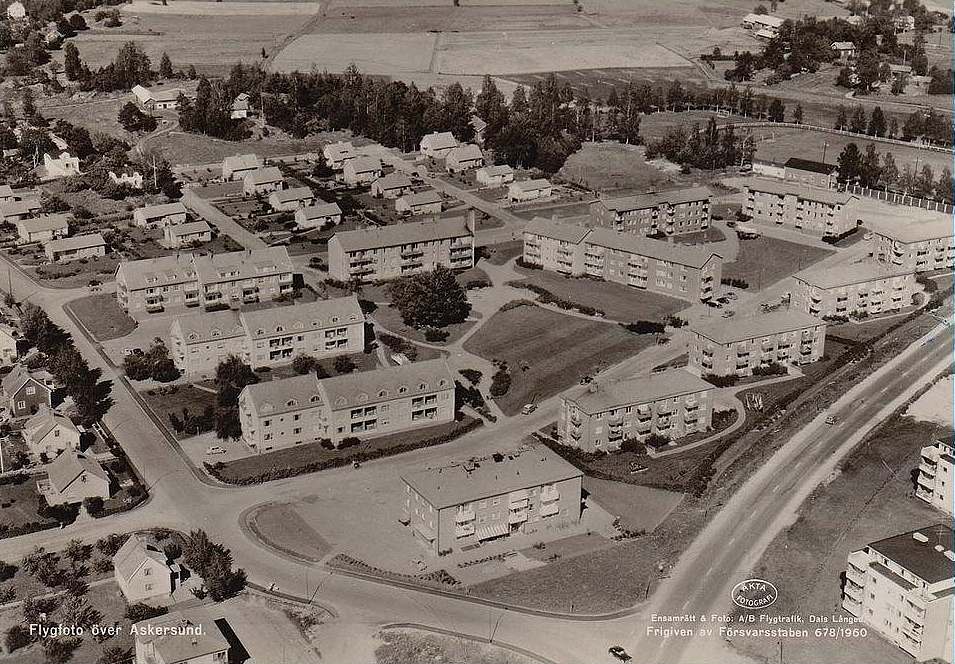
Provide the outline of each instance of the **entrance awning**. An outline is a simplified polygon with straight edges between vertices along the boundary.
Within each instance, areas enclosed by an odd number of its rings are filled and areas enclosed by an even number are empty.
[[[481,541],[503,536],[509,533],[509,527],[503,523],[498,523],[476,529],[476,538]]]

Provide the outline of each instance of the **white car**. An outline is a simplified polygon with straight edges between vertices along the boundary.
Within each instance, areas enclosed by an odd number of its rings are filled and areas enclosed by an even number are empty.
[[[534,404],[525,404],[521,410],[521,415],[528,415],[532,413],[536,410],[537,406]]]
[[[206,449],[206,454],[209,455],[225,454],[226,450],[220,446],[211,446]]]

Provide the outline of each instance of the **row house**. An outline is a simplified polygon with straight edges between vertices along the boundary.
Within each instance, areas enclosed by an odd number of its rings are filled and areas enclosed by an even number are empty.
[[[523,534],[558,533],[580,522],[582,491],[582,472],[543,445],[526,445],[519,448],[441,467],[410,473],[402,476],[405,498],[402,508],[413,538],[434,554],[465,549]]]
[[[107,243],[100,232],[78,236],[53,240],[46,243],[43,249],[48,260],[53,263],[70,261],[106,255]]]
[[[711,191],[705,187],[694,187],[670,191],[656,192],[619,198],[598,200],[591,204],[591,215],[596,225],[618,231],[646,236],[657,235],[676,235],[702,231],[709,228],[711,219],[710,208]]]
[[[795,285],[791,297],[791,307],[817,317],[837,316],[841,317],[850,316],[861,317],[896,311],[912,305],[918,286],[913,272],[907,272],[867,259],[856,263],[825,268],[812,267],[794,274]]]
[[[237,356],[255,369],[289,363],[298,355],[305,354],[320,359],[337,355],[363,352],[365,318],[355,295],[346,297],[254,311],[228,311],[196,313],[177,317],[170,327],[170,352],[176,367],[188,374],[212,375],[219,364],[230,356]]]
[[[18,238],[18,243],[24,244],[36,242],[47,242],[68,236],[70,228],[70,216],[63,213],[41,215],[37,217],[20,219],[15,222]]]
[[[877,541],[848,554],[842,597],[842,607],[869,627],[913,657],[915,661],[938,661],[951,662],[953,647],[953,609],[955,557],[953,553],[953,531],[949,524],[939,523]]]
[[[879,228],[873,231],[873,256],[878,260],[895,268],[916,272],[923,272],[955,268],[955,238],[951,216],[938,214],[925,221],[916,221],[906,224],[899,224],[891,228]]]
[[[198,221],[168,226],[163,229],[164,240],[166,245],[171,248],[181,248],[196,244],[201,244],[211,241],[212,237],[212,227],[204,220],[198,220]]]
[[[692,372],[702,375],[735,376],[752,376],[754,369],[779,364],[786,366],[808,364],[820,360],[824,352],[826,323],[822,320],[795,310],[784,309],[751,317],[737,317],[729,319],[707,320],[689,324],[688,366]]]
[[[249,173],[257,170],[263,168],[264,162],[262,158],[255,154],[251,154],[236,155],[225,157],[222,164],[222,176],[225,181],[241,181]]]
[[[138,208],[133,211],[133,223],[142,228],[150,229],[185,223],[187,219],[187,210],[183,203],[179,202],[155,205]]]
[[[430,189],[416,193],[410,194],[402,196],[395,201],[395,211],[400,214],[414,216],[429,214],[440,214],[443,206],[443,198],[440,192],[433,189]]]
[[[268,198],[268,202],[272,210],[277,212],[286,211],[294,211],[314,204],[316,199],[310,188],[303,186],[284,189],[280,189],[272,192]]]
[[[856,228],[861,224],[858,197],[848,193],[804,186],[798,184],[756,179],[747,184],[747,198],[745,213],[753,223],[783,227],[816,237],[838,236]]]
[[[672,244],[668,242],[602,228],[588,228],[542,218],[534,218],[523,232],[523,262],[570,276],[590,276],[689,301],[707,301],[717,297],[721,279],[722,259],[720,255],[705,249]]]
[[[328,241],[328,255],[329,275],[334,279],[345,281],[356,279],[366,282],[389,279],[433,270],[439,265],[452,269],[465,269],[474,266],[474,242],[473,221],[460,217],[369,228],[337,233]]]
[[[337,203],[328,203],[321,202],[296,209],[294,218],[298,229],[302,230],[307,229],[319,228],[329,225],[337,225],[341,223],[342,219],[342,211]]]
[[[371,195],[377,198],[395,199],[412,191],[412,184],[409,178],[402,173],[396,171],[377,179],[371,184]]]
[[[328,440],[337,447],[346,438],[368,439],[397,432],[429,427],[453,421],[455,414],[455,384],[449,368],[443,358],[320,379],[313,374],[259,383],[245,387],[239,397],[239,412],[243,441],[256,453],[307,443]]]
[[[953,473],[955,469],[955,448],[950,440],[946,441],[940,439],[933,444],[922,448],[916,483],[915,496],[952,516],[955,503],[955,494],[953,494]]]
[[[672,369],[663,372],[604,384],[592,383],[582,386],[574,386],[560,395],[560,409],[558,417],[558,439],[561,444],[579,449],[587,453],[604,452],[619,449],[624,440],[646,441],[653,434],[673,441],[695,432],[705,431],[710,427],[712,419],[714,385],[683,369]]]
[[[184,307],[203,305],[207,307],[223,305],[236,306],[272,299],[289,294],[294,290],[294,269],[286,247],[273,247],[203,256],[188,253],[131,261],[122,261],[116,270],[117,300],[123,310],[131,314],[151,313]]]

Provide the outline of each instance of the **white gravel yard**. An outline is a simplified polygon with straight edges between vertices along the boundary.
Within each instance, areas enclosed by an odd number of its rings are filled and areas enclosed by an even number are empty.
[[[952,404],[955,399],[955,377],[950,375],[935,384],[906,410],[906,414],[919,420],[928,421],[947,426],[952,426],[955,409]]]

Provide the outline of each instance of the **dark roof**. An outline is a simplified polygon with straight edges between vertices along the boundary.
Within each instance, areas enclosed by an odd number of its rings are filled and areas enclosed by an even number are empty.
[[[839,170],[836,165],[819,162],[796,157],[792,157],[787,160],[784,165],[787,168],[791,168],[805,171],[809,171],[827,175]]]
[[[953,561],[944,554],[944,550],[953,550],[953,529],[944,523],[921,528],[871,543],[868,547],[908,570],[928,583],[933,584],[953,577]],[[927,541],[921,542],[913,536],[919,532]],[[936,546],[942,547],[942,551],[937,551]]]

